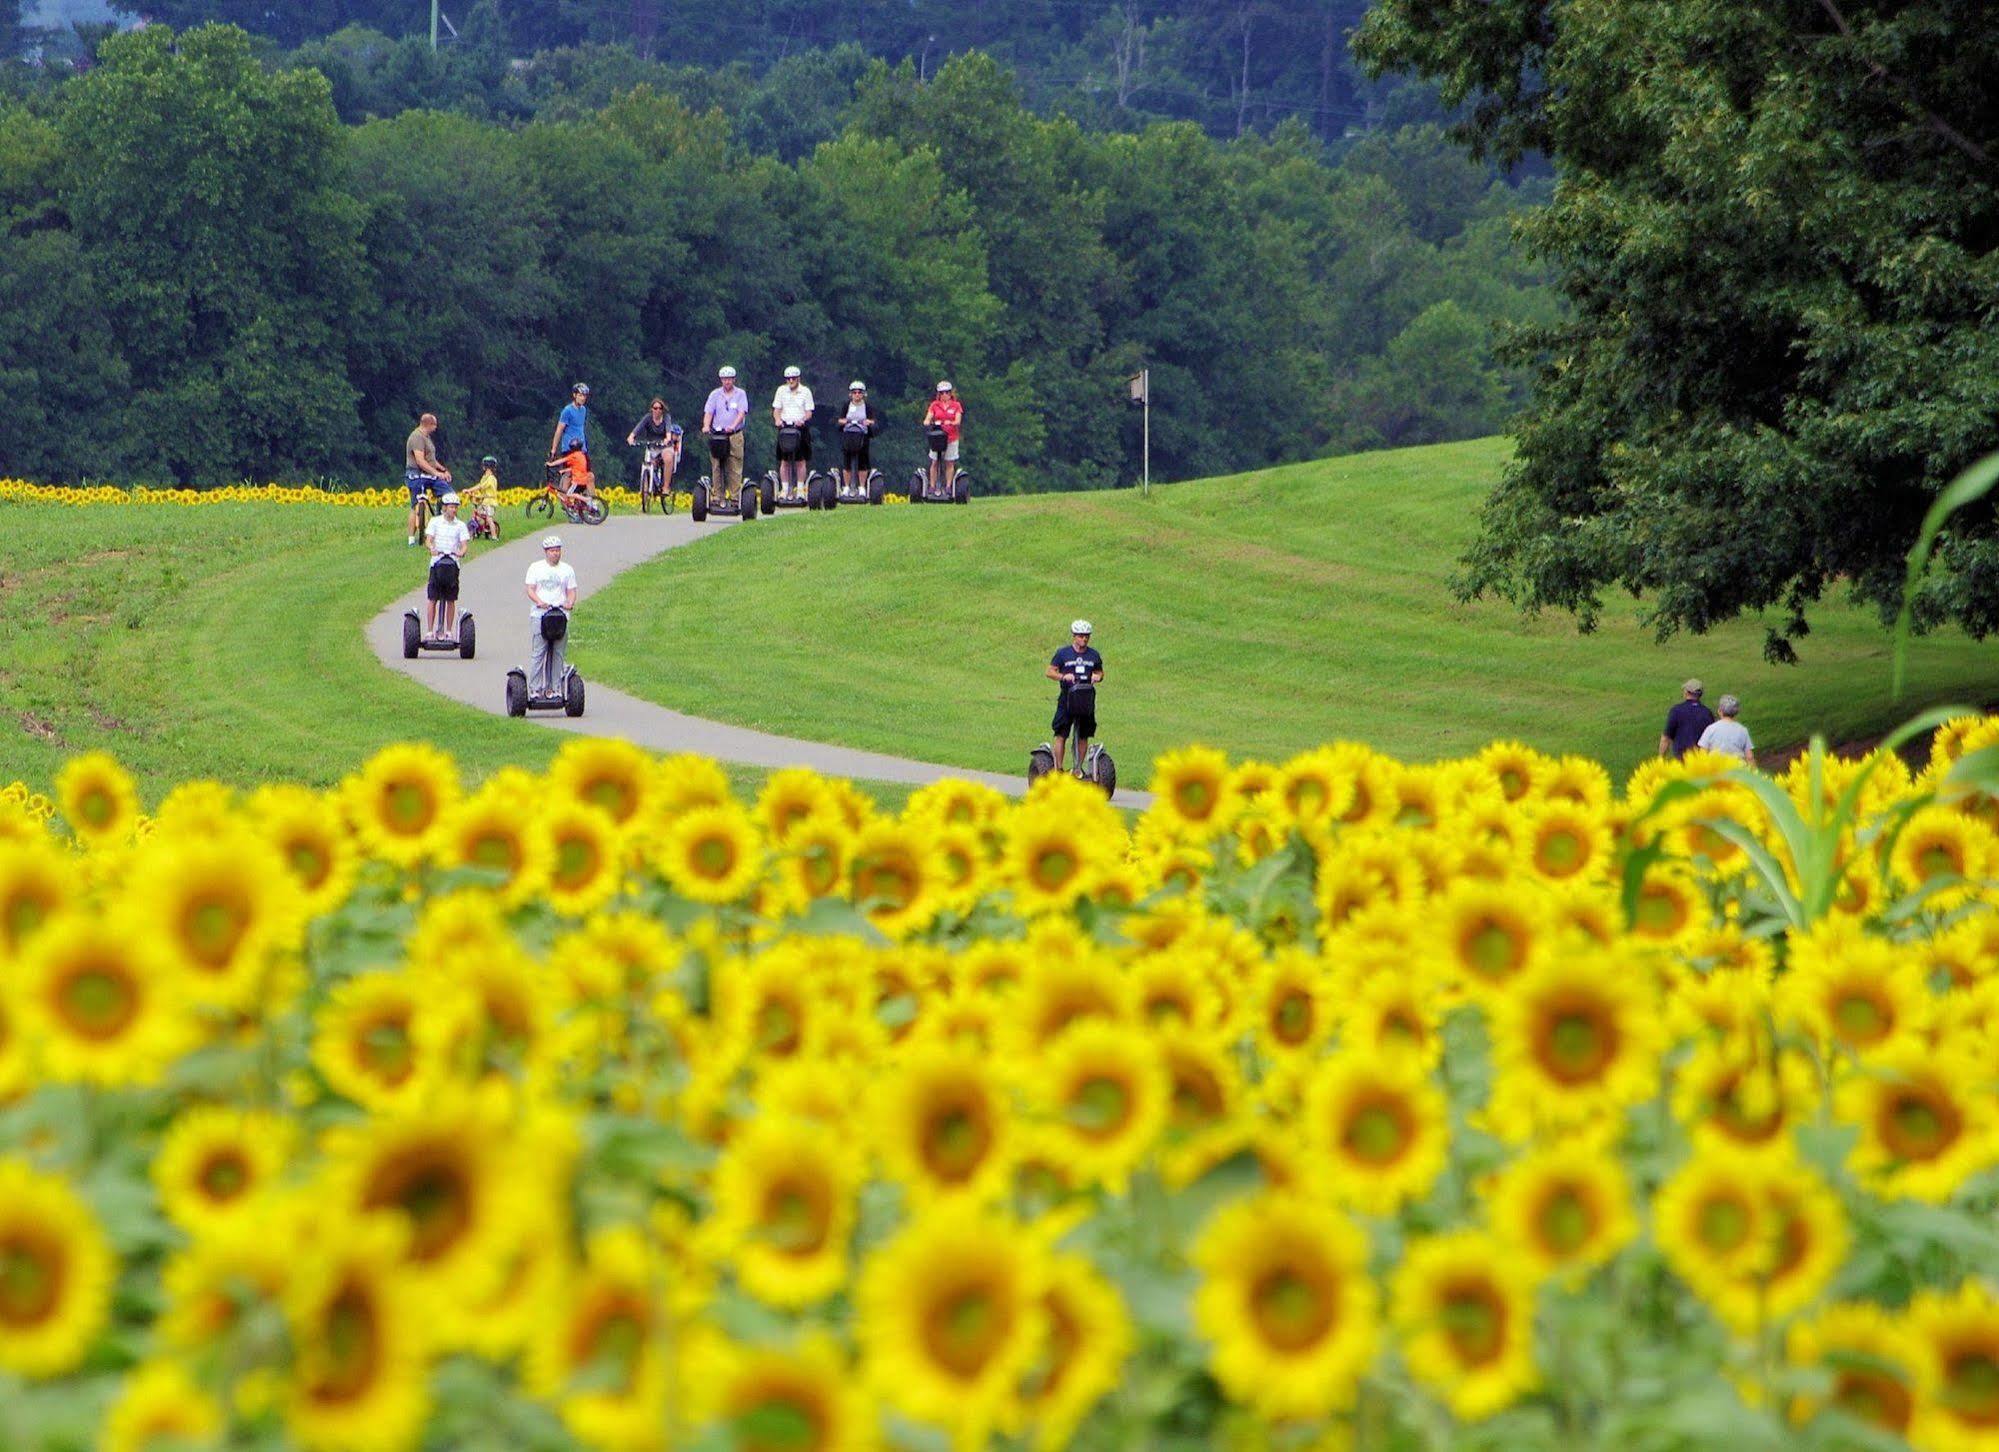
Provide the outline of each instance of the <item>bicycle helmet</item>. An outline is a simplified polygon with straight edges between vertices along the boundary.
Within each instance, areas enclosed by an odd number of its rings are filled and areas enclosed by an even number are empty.
[[[867,392],[866,384],[860,380],[852,380],[848,386],[850,392]]]
[[[541,547],[545,550],[553,548],[558,549],[562,547],[562,541],[559,535],[550,535],[545,537],[541,543]]]
[[[1078,619],[1072,622],[1071,633],[1088,636],[1093,633],[1091,622],[1085,619]]]
[[[572,385],[572,394],[581,394],[587,396],[591,393],[589,385],[583,382],[578,382]]]
[[[783,372],[783,376],[786,380],[799,378],[802,376],[800,368],[794,365],[786,367]]]
[[[936,392],[954,392],[953,385],[949,380],[941,380],[936,386]]]
[[[455,505],[461,502],[457,493],[453,492],[446,492],[439,499],[440,506]]]
[[[733,379],[738,375],[734,367],[724,366],[719,371],[718,377],[722,379]]]
[[[487,455],[482,458],[481,463],[481,467],[487,469],[497,469],[498,460],[495,456]]]

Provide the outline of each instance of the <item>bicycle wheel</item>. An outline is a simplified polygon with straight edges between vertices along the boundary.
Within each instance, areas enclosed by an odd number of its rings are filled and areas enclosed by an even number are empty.
[[[579,522],[590,525],[600,525],[607,518],[610,511],[608,503],[599,496],[592,495],[581,504],[577,511]]]
[[[419,495],[417,507],[417,536],[420,540],[426,537],[427,527],[432,515],[431,495],[426,489]]]
[[[527,501],[524,507],[524,512],[528,518],[552,518],[553,512],[552,498],[546,492]]]

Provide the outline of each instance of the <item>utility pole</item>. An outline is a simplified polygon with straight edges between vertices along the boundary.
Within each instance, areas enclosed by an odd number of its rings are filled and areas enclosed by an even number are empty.
[[[1149,368],[1144,368],[1128,379],[1129,397],[1132,405],[1140,407],[1142,412],[1142,496],[1149,497]]]
[[[439,33],[439,14],[441,0],[431,0],[429,33],[430,47],[434,52],[438,49]]]

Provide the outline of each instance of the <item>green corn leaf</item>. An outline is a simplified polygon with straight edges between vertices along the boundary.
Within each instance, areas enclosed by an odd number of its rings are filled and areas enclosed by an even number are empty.
[[[1904,689],[1907,650],[1912,628],[1914,599],[1937,538],[1949,517],[1961,508],[1982,498],[1999,480],[1999,453],[1992,454],[1967,468],[1938,496],[1925,516],[1916,541],[1909,553],[1902,603],[1895,626],[1892,673],[1892,696],[1899,701]]]

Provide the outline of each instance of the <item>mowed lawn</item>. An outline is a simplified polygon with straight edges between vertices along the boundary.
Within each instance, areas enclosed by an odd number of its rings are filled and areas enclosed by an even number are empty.
[[[6,503],[0,514],[0,784],[19,778],[45,790],[64,760],[83,749],[108,748],[136,772],[149,805],[179,780],[208,776],[241,786],[277,779],[332,785],[386,742],[425,739],[451,751],[473,780],[509,763],[539,770],[568,735],[458,706],[377,663],[363,637],[364,625],[382,606],[422,580],[425,556],[403,544],[401,511],[227,504],[194,507],[61,506]],[[476,661],[430,660],[438,670],[477,670],[490,676],[497,701],[506,668],[526,647],[524,622],[517,641],[491,631]],[[731,767],[738,790],[755,791],[766,773]],[[891,805],[907,796],[901,787],[869,787]]]
[[[1100,701],[1101,730],[1135,785],[1156,753],[1197,740],[1272,759],[1336,738],[1356,739],[1416,761],[1469,752],[1498,737],[1596,757],[1620,774],[1655,749],[1662,718],[1689,674],[1745,699],[1744,718],[1761,746],[1792,744],[1819,730],[1838,742],[1873,734],[1927,704],[1999,698],[1999,651],[1952,633],[1915,642],[1906,700],[1889,700],[1890,637],[1872,615],[1835,601],[1818,611],[1798,667],[1765,665],[1757,619],[1658,646],[1630,602],[1613,601],[1598,633],[1583,637],[1563,615],[1525,620],[1502,602],[1456,603],[1446,583],[1506,453],[1498,439],[1321,461],[1229,478],[1134,491],[976,500],[967,507],[859,508],[734,528],[637,569],[592,601],[594,666],[604,680],[674,707],[785,733],[973,767],[1013,770],[1048,732],[1054,688],[1041,671],[1075,615],[1092,619],[1108,669]]]

